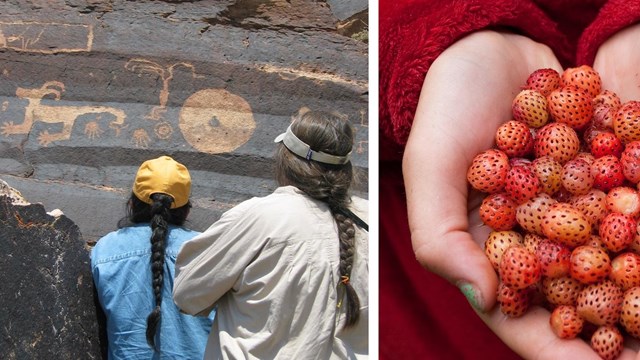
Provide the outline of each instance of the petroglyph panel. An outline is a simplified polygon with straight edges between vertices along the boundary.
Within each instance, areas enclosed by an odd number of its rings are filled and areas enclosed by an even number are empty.
[[[38,136],[38,142],[43,146],[48,146],[52,141],[69,140],[73,126],[77,118],[82,115],[107,113],[116,117],[109,125],[119,135],[120,128],[123,126],[126,115],[121,109],[103,106],[87,106],[55,105],[43,104],[42,100],[48,96],[53,96],[55,101],[59,101],[65,88],[63,83],[56,81],[49,81],[39,88],[31,89],[18,87],[16,91],[17,97],[28,101],[23,121],[17,124],[12,121],[6,122],[0,126],[0,132],[4,135],[29,134],[35,122],[41,122],[51,124],[62,124],[62,131],[55,132],[43,131]],[[91,139],[100,135],[100,130],[95,123],[88,123],[85,132]]]
[[[244,99],[223,89],[204,89],[193,94],[186,100],[179,116],[179,126],[186,141],[199,151],[209,153],[220,153],[231,152],[247,142],[251,138],[256,126],[251,107]]]
[[[93,25],[76,24],[33,22],[0,22],[0,48],[4,48],[24,52],[30,52],[48,54],[78,52],[86,52],[91,51],[93,40]]]

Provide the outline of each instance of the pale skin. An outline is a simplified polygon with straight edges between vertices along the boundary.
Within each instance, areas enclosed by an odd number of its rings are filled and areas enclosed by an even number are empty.
[[[483,245],[490,229],[482,224],[477,214],[480,203],[485,194],[469,192],[466,177],[467,168],[476,154],[493,146],[494,133],[499,125],[512,118],[511,109],[512,100],[521,89],[528,75],[538,68],[553,68],[562,73],[562,67],[551,50],[546,46],[519,35],[489,31],[479,31],[461,39],[444,51],[433,63],[425,78],[411,132],[404,153],[403,166],[412,243],[417,260],[425,267],[461,288],[480,317],[509,347],[526,359],[600,359],[587,343],[581,339],[561,340],[554,335],[549,326],[549,312],[542,308],[533,308],[521,318],[509,318],[502,314],[496,305],[497,275],[484,254]],[[602,45],[593,67],[602,74],[604,87],[619,93],[623,100],[640,99],[640,89],[637,81],[631,86],[627,85],[629,78],[618,60],[629,56],[630,47],[621,45],[626,41],[640,39],[639,29],[635,29],[636,33],[621,32]],[[628,342],[620,359],[639,359],[637,343]],[[633,59],[640,59],[640,46],[630,46],[639,54]],[[625,61],[630,67],[635,61]],[[632,72],[638,78],[639,69]]]

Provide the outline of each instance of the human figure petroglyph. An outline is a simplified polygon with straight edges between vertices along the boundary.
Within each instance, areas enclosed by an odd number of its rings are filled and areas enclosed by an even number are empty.
[[[154,107],[145,118],[153,120],[160,120],[167,109],[167,104],[170,92],[169,91],[169,84],[173,78],[174,74],[174,69],[179,66],[185,67],[191,70],[192,76],[194,78],[202,78],[205,76],[195,73],[195,67],[191,64],[183,62],[173,64],[167,67],[165,67],[153,61],[141,58],[135,58],[130,60],[125,64],[125,68],[130,71],[140,74],[145,73],[153,74],[159,76],[163,82],[163,87],[160,92],[159,99],[159,105]]]
[[[28,134],[31,130],[35,122],[41,122],[51,124],[63,123],[63,127],[62,131],[50,134],[48,130],[42,131],[38,137],[38,140],[41,145],[46,146],[54,141],[69,139],[74,124],[77,118],[82,115],[94,113],[98,114],[103,113],[108,113],[115,116],[115,120],[111,121],[109,127],[113,129],[118,137],[121,129],[125,127],[124,123],[126,116],[125,112],[116,108],[104,106],[81,106],[59,105],[54,106],[41,104],[43,97],[53,95],[55,101],[60,100],[62,92],[64,92],[64,84],[58,81],[50,81],[45,83],[42,87],[34,89],[29,89],[18,87],[15,94],[20,98],[28,100],[28,104],[25,109],[24,121],[20,124],[14,124],[12,121],[4,123],[1,127],[1,133],[6,136],[16,134]]]

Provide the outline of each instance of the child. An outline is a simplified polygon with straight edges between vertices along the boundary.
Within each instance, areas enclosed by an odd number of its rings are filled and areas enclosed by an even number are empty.
[[[119,230],[109,233],[98,241],[91,254],[91,265],[99,302],[106,315],[109,359],[201,359],[212,322],[213,314],[208,317],[196,318],[179,312],[172,300],[172,290],[176,255],[183,242],[200,233],[182,227],[192,207],[189,200],[191,183],[190,175],[186,167],[166,155],[145,162],[140,166],[134,181],[132,194],[128,202],[128,215],[118,223]]]

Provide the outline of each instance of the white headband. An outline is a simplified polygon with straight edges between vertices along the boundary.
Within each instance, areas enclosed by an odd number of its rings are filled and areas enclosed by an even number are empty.
[[[297,155],[306,159],[328,164],[339,165],[349,162],[351,154],[351,152],[344,156],[337,156],[322,152],[312,150],[309,145],[300,140],[291,130],[291,126],[289,126],[285,132],[277,136],[274,141],[276,143],[283,142],[283,143],[287,149]]]

